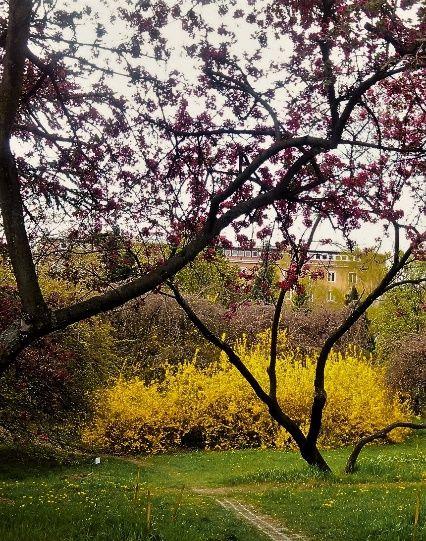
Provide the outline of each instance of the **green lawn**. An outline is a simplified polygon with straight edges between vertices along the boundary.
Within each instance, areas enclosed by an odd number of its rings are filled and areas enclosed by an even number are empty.
[[[296,453],[262,450],[230,452],[201,452],[140,458],[138,464],[115,458],[105,458],[99,466],[89,464],[69,467],[51,468],[18,464],[10,459],[0,465],[0,539],[6,541],[80,541],[84,540],[127,541],[139,540],[194,541],[265,541],[265,537],[216,504],[214,490],[221,486],[224,495],[253,505],[295,531],[303,532],[312,540],[420,540],[426,537],[426,504],[422,469],[426,462],[425,439],[418,436],[401,445],[367,447],[361,455],[358,472],[351,476],[341,474],[349,449],[343,449],[325,453],[336,474],[328,477],[318,474],[306,467]],[[197,494],[192,488],[211,488],[212,494]]]

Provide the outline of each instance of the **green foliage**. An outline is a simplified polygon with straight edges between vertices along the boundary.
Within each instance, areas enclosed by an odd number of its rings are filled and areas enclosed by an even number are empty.
[[[375,338],[376,352],[379,357],[387,358],[394,348],[408,335],[422,333],[426,326],[426,312],[425,308],[426,296],[424,286],[417,286],[409,284],[391,290],[382,297],[369,311],[370,326],[372,334]],[[406,274],[400,279],[413,279],[417,277],[426,275],[426,262],[416,262]]]
[[[68,447],[78,444],[81,425],[90,415],[90,394],[118,375],[117,360],[111,323],[105,315],[85,321],[36,342],[21,353],[14,368],[5,373],[0,380],[0,441],[12,441],[24,452],[58,461],[68,460]],[[49,269],[42,268],[40,278],[43,291],[52,306],[60,306],[71,299],[87,295],[90,290],[82,284],[78,285],[53,276]],[[6,327],[19,313],[19,305],[8,267],[0,264],[0,329]]]
[[[311,304],[311,295],[305,288],[301,288],[301,290],[293,295],[291,300],[293,305],[296,309],[309,309],[309,311],[312,307]]]
[[[281,275],[279,269],[270,254],[266,253],[264,255],[260,265],[256,271],[252,285],[250,296],[251,300],[260,301],[269,304],[275,302],[279,294],[278,283]]]
[[[417,413],[423,413],[425,406],[426,372],[426,343],[425,339],[426,321],[426,290],[424,284],[408,284],[389,290],[369,311],[370,328],[375,344],[375,354],[378,359],[385,363],[388,379],[390,386],[410,401],[411,405]],[[405,271],[399,280],[414,280],[426,277],[426,261],[415,261]]]
[[[346,294],[345,299],[345,305],[350,305],[354,302],[356,302],[359,298],[359,293],[355,285],[353,285],[349,292]]]
[[[60,462],[68,460],[74,448],[79,446],[81,425],[91,416],[91,395],[94,390],[106,385],[118,374],[117,363],[111,341],[112,334],[110,324],[99,317],[77,325],[63,333],[59,333],[50,339],[46,339],[25,351],[18,360],[18,371],[8,371],[0,380],[0,425],[3,431],[0,440],[12,439],[25,453]]]
[[[212,259],[203,255],[199,256],[177,274],[176,281],[183,293],[199,296],[213,302],[218,302],[225,306],[236,300],[238,296],[238,269],[229,263],[227,259],[220,253],[216,253]]]

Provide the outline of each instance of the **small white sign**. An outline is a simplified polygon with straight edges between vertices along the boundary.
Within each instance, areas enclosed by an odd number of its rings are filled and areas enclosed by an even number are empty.
[[[95,465],[96,465],[100,464],[101,460],[100,457],[96,457],[94,460]]]

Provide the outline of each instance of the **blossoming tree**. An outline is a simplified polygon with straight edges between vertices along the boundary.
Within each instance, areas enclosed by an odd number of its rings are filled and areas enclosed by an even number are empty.
[[[3,223],[3,248],[15,276],[22,312],[0,334],[0,372],[7,370],[21,350],[42,337],[89,317],[117,307],[168,282],[199,254],[214,248],[226,228],[233,227],[240,242],[248,242],[245,228],[254,225],[260,238],[270,235],[272,221],[287,247],[292,247],[294,258],[279,299],[274,324],[277,328],[284,296],[306,270],[308,240],[295,238],[301,223],[312,232],[322,220],[330,220],[349,240],[352,231],[373,222],[395,229],[394,257],[388,273],[375,292],[359,302],[345,323],[328,339],[319,356],[309,434],[305,435],[281,409],[276,398],[273,345],[271,352],[269,392],[252,385],[275,419],[291,433],[308,463],[328,468],[316,447],[325,400],[324,368],[331,346],[379,295],[400,283],[399,275],[423,242],[418,219],[421,214],[424,124],[424,9],[416,1],[270,0],[205,0],[185,3],[162,0],[127,0],[108,14],[103,2],[9,0],[0,9],[1,84],[0,89],[0,205]],[[130,271],[95,295],[55,309],[46,301],[38,277],[41,239],[48,239],[56,249],[59,239],[98,249],[107,234],[114,234],[131,259]],[[416,209],[406,221],[400,201],[404,199]],[[229,351],[230,359],[248,380],[251,376]],[[112,243],[110,261],[120,260],[117,242]],[[410,245],[403,254],[400,250],[401,234]]]

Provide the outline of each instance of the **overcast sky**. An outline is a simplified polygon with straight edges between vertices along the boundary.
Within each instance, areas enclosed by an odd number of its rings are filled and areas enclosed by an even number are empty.
[[[187,35],[182,30],[178,22],[174,22],[167,29],[167,35],[174,48],[172,56],[167,64],[143,59],[143,63],[160,76],[165,76],[173,69],[184,72],[189,81],[195,79],[198,75],[199,62],[196,58],[192,63],[183,52],[183,47],[188,41]],[[379,225],[366,224],[362,229],[353,232],[352,238],[357,242],[360,247],[367,247],[377,243],[377,239],[382,239],[382,250],[389,250],[393,242],[383,234],[383,228]],[[122,41],[122,37],[126,31],[124,26],[116,22],[112,27],[108,20],[118,5],[116,1],[104,2],[97,0],[90,3],[95,7],[100,6],[103,14],[103,18],[109,32],[108,41],[111,46]],[[273,45],[265,53],[263,61],[267,65],[279,56],[284,58],[288,53],[290,42],[284,39],[270,41]],[[259,45],[251,37],[246,27],[239,27],[240,21],[236,20],[233,29],[236,33],[239,48],[246,50],[253,50]],[[331,238],[337,243],[343,243],[343,238],[333,230],[330,223],[326,223],[319,229],[317,238]],[[79,29],[79,39],[88,42],[93,41],[95,35],[93,26],[82,24]],[[407,217],[406,223],[410,223],[410,218],[413,214],[413,201],[408,197],[402,197],[400,205]],[[222,22],[214,7],[205,5],[202,9],[208,14],[210,23],[217,26]],[[111,78],[110,83],[122,92],[125,87],[125,79],[114,74]],[[192,4],[189,2],[181,2],[182,11]],[[84,2],[73,2],[72,6],[76,9]],[[241,7],[247,9],[247,4],[245,0],[240,0]],[[266,76],[264,83],[266,89],[270,83]],[[59,0],[57,6],[58,10],[65,0]],[[192,101],[190,107],[198,108],[197,103]],[[72,39],[72,33],[68,37],[66,31],[63,36]],[[212,43],[215,44],[214,36],[211,36]],[[111,10],[105,8],[109,5]],[[426,222],[422,222],[424,227]]]

